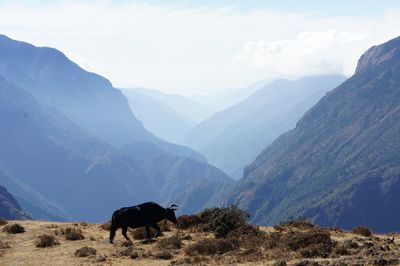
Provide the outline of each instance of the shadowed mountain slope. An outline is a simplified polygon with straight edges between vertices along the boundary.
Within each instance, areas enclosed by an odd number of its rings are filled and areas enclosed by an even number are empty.
[[[36,47],[27,43],[13,40],[0,34],[0,75],[30,92],[42,104],[56,108],[61,113],[91,135],[118,147],[138,141],[147,141],[155,143],[167,152],[178,155],[187,156],[204,161],[204,157],[189,148],[168,143],[156,137],[146,130],[140,121],[135,118],[130,109],[128,102],[120,90],[115,89],[109,81],[100,75],[86,71],[70,60],[62,53],[56,49],[45,47]]]
[[[18,203],[12,194],[9,193],[6,188],[0,185],[0,218],[7,219],[19,220],[24,219],[29,219],[31,218],[28,214],[23,211]]]
[[[274,224],[291,217],[308,216],[320,224],[350,228],[359,224],[364,224],[378,231],[400,231],[400,216],[398,210],[400,199],[400,158],[399,154],[400,142],[400,37],[383,44],[373,47],[364,54],[359,61],[356,73],[341,85],[329,93],[304,115],[295,128],[279,137],[274,143],[264,150],[250,166],[246,168],[243,180],[236,186],[228,201],[248,210],[252,215],[252,221],[261,224]]]
[[[268,145],[281,134],[293,128],[304,113],[330,90],[346,79],[338,75],[328,75],[326,76],[311,76],[292,81],[281,79],[273,82],[256,92],[246,99],[235,105],[210,117],[191,130],[186,139],[185,144],[201,152],[206,157],[208,161],[220,168],[235,178],[240,178],[243,173],[243,168],[254,160],[257,155]]]
[[[210,180],[214,182],[210,191],[214,191],[232,181],[223,172],[209,165],[190,158],[170,155],[156,146],[144,160],[139,147],[132,144],[135,152],[142,156],[140,160],[127,151],[125,152],[92,137],[54,109],[41,105],[29,93],[0,77],[0,118],[2,122],[2,129],[0,133],[0,181],[16,195],[27,209],[36,218],[44,218],[53,220],[70,219],[94,221],[107,220],[114,209],[149,200],[157,200],[161,202],[168,202],[179,198],[174,195],[189,194]],[[196,199],[196,206],[203,207],[213,193],[209,193],[202,198]],[[161,155],[168,162],[161,167],[162,160],[158,159]],[[185,206],[185,199],[180,199],[178,203]],[[190,162],[189,166],[181,162]],[[166,192],[160,194],[160,188]],[[146,151],[150,150],[146,144]],[[166,172],[168,178],[163,177]],[[166,191],[173,192],[169,195]]]

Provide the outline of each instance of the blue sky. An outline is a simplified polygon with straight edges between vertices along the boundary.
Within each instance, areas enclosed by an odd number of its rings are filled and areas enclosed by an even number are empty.
[[[177,0],[165,1],[155,0],[139,1],[112,0],[90,1],[10,1],[0,0],[0,33],[15,39],[26,41],[38,46],[49,46],[59,49],[81,66],[109,78],[114,85],[122,87],[142,86],[181,94],[205,94],[231,88],[240,88],[262,79],[277,77],[295,78],[306,75],[327,74],[338,74],[351,75],[361,54],[370,47],[400,35],[400,1],[380,1],[376,0],[352,1],[295,0],[287,1],[247,1],[231,0],[211,1]]]
[[[391,9],[396,9],[400,7],[400,1],[396,0],[337,0],[333,1],[325,0],[262,0],[258,1],[252,0],[111,0],[112,3],[119,4],[140,3],[154,5],[160,5],[174,7],[232,7],[238,10],[245,11],[251,11],[261,9],[272,9],[280,11],[299,12],[310,12],[317,13],[323,16],[375,16]],[[30,0],[22,1],[0,0],[0,4],[6,4],[18,2],[33,5],[45,5],[51,3],[64,2],[61,0]],[[87,0],[79,2],[90,2],[94,4],[101,2],[94,0]]]
[[[258,1],[246,0],[196,0],[169,0],[164,1],[160,0],[151,0],[141,1],[139,0],[134,2],[138,2],[151,4],[179,6],[202,7],[206,6],[211,7],[218,7],[227,6],[236,8],[240,10],[247,11],[261,9],[271,9],[294,12],[314,12],[323,15],[333,15],[337,16],[348,15],[363,15],[378,15],[390,9],[398,8],[400,4],[398,0],[262,0]],[[132,2],[128,0],[114,0],[115,3],[123,3]]]

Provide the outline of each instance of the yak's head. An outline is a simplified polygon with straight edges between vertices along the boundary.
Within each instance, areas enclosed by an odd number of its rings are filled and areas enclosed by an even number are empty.
[[[171,221],[171,222],[176,224],[177,222],[177,220],[175,214],[175,210],[178,210],[177,205],[173,204],[170,207],[166,208],[166,216],[167,220]]]

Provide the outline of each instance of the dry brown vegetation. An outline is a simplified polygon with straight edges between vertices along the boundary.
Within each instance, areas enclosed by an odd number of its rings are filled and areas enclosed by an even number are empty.
[[[8,224],[3,227],[2,231],[11,234],[17,234],[24,233],[25,231],[24,227],[17,223],[13,223],[15,224]]]
[[[58,235],[62,235],[64,236],[66,240],[76,241],[77,240],[82,240],[85,238],[81,229],[80,228],[72,227],[69,227],[65,228],[60,228],[60,229],[55,231],[55,234]],[[83,225],[86,226],[88,225]]]
[[[96,249],[92,247],[86,247],[88,246],[80,248],[75,251],[75,256],[78,257],[86,257],[94,255],[98,252],[97,251]]]
[[[357,226],[359,227],[355,227],[352,231],[353,233],[367,237],[370,237],[372,234],[368,227],[362,226]]]
[[[58,245],[59,245],[59,243],[55,237],[56,236],[45,234],[39,236],[37,241],[36,242],[36,247],[44,248],[47,247],[52,247]]]
[[[7,223],[8,222],[4,219],[0,218],[0,226],[6,225]]]
[[[359,230],[350,231],[322,228],[305,220],[297,221],[290,221],[274,227],[256,227],[240,222],[241,218],[237,219],[234,226],[224,225],[224,217],[231,217],[231,213],[219,212],[212,214],[208,213],[208,219],[197,217],[187,216],[179,218],[180,223],[175,227],[162,228],[170,231],[164,231],[162,236],[152,241],[144,241],[141,237],[127,242],[118,230],[114,245],[108,243],[108,231],[102,229],[101,224],[71,223],[61,223],[33,221],[17,221],[27,231],[22,234],[12,234],[5,232],[0,232],[0,265],[162,265],[249,265],[394,265],[398,265],[400,261],[400,235],[395,233],[388,235],[375,234],[366,236]],[[68,241],[66,235],[72,232],[86,236],[78,241]],[[225,230],[225,235],[221,236],[219,231],[221,227]],[[132,235],[137,230],[131,230]]]

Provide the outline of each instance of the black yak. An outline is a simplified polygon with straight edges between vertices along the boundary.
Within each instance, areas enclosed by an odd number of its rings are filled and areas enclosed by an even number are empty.
[[[177,206],[174,204],[167,208],[162,207],[156,203],[152,202],[147,202],[135,206],[122,208],[114,212],[112,216],[110,231],[110,236],[109,240],[112,244],[115,236],[115,231],[122,227],[122,234],[126,240],[130,240],[127,235],[127,231],[128,227],[135,228],[146,226],[147,237],[151,238],[149,230],[149,227],[154,227],[157,231],[155,238],[160,234],[160,229],[157,224],[158,222],[166,219],[174,223],[178,223],[177,222],[175,214],[175,210],[177,210]]]

